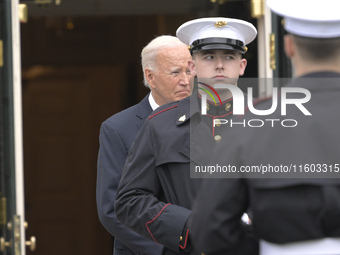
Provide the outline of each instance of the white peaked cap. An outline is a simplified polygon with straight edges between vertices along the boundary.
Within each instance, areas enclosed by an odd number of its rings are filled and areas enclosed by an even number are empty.
[[[256,28],[250,23],[242,20],[219,17],[212,17],[210,18],[202,18],[189,21],[181,25],[177,30],[176,35],[182,42],[190,46],[192,51],[198,50],[215,49],[228,49],[240,51],[244,53],[246,50],[245,46],[251,42],[256,38],[257,32]]]
[[[331,38],[340,37],[340,12],[338,7],[340,2],[339,0],[289,0],[267,0],[267,4],[270,9],[277,14],[284,17],[285,21],[284,24],[286,30],[291,33],[301,36],[315,38]]]

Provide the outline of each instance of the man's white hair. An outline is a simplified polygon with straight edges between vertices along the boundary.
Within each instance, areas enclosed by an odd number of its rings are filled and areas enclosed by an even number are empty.
[[[151,88],[150,87],[147,81],[144,70],[148,68],[152,71],[156,71],[157,69],[157,57],[159,53],[160,52],[164,50],[182,46],[183,47],[187,47],[187,45],[180,41],[177,37],[168,35],[163,35],[157,37],[150,42],[143,49],[141,53],[141,58],[143,73],[144,85],[149,88]]]

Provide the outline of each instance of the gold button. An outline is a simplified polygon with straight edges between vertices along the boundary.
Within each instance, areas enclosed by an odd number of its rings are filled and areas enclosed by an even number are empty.
[[[221,127],[221,123],[220,119],[214,119],[214,122],[215,126],[219,127],[220,125]]]
[[[228,103],[225,105],[225,110],[228,111],[230,111],[231,105],[232,104]]]
[[[206,108],[208,111],[210,107],[209,103],[206,103]]]
[[[181,237],[180,235],[180,241],[184,240],[183,239],[182,235]]]
[[[219,135],[216,135],[214,138],[214,139],[217,143],[221,141],[220,140],[223,138]]]

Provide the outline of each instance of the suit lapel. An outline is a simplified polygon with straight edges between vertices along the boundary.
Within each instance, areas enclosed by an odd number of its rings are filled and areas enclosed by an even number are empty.
[[[152,110],[152,109],[149,102],[148,98],[149,96],[149,92],[144,98],[137,106],[136,112],[136,116],[138,119],[138,121],[136,123],[138,129],[140,129],[142,126],[146,118],[151,114]]]

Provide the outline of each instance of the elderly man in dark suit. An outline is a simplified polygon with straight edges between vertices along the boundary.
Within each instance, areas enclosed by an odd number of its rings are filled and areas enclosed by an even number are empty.
[[[110,234],[115,237],[114,250],[115,255],[137,254],[154,255],[160,255],[162,246],[143,237],[118,222],[114,210],[114,205],[118,184],[120,180],[127,154],[136,136],[148,115],[159,106],[170,102],[182,99],[190,95],[190,86],[189,82],[191,75],[188,64],[191,57],[188,47],[177,38],[169,35],[164,35],[153,39],[143,50],[141,55],[144,80],[145,86],[149,87],[151,91],[141,102],[127,109],[112,116],[103,122],[100,131],[100,147],[98,156],[97,175],[97,208],[100,221]]]

